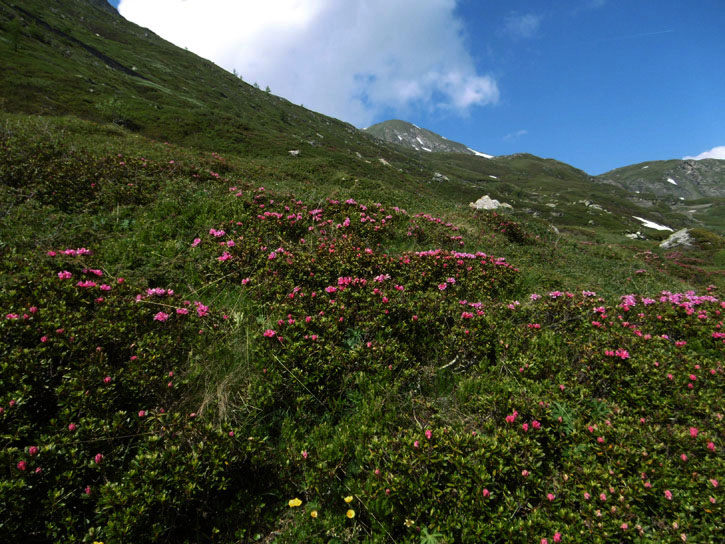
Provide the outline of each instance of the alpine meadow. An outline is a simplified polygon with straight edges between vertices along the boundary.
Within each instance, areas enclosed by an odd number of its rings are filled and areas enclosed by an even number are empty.
[[[725,543],[725,420],[725,298],[725,160],[651,161],[595,176],[562,162],[523,153],[492,157],[400,120],[365,130],[290,103],[124,19],[106,0],[0,0],[0,541],[22,543],[506,543]]]

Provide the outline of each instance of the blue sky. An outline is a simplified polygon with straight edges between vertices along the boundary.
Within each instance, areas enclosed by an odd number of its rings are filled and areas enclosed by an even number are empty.
[[[594,174],[636,162],[694,156],[713,150],[712,155],[725,158],[725,116],[725,5],[721,0],[676,1],[614,0],[522,1],[497,2],[482,0],[269,0],[263,3],[228,0],[121,0],[119,10],[125,17],[210,60],[294,102],[363,127],[390,118],[402,118],[486,153],[498,155],[522,152],[559,159]]]

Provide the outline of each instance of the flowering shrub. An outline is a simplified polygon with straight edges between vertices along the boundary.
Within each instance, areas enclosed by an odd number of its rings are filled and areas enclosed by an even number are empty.
[[[189,536],[189,529],[202,534],[227,525],[226,515],[247,512],[252,520],[257,507],[240,501],[238,491],[255,489],[261,482],[249,474],[251,470],[264,472],[263,444],[254,440],[234,440],[227,430],[190,416],[182,400],[193,367],[193,350],[203,350],[223,326],[217,314],[175,313],[186,306],[183,300],[164,289],[149,289],[144,295],[120,278],[109,278],[100,270],[87,268],[87,256],[51,251],[49,256],[32,263],[6,262],[3,267],[14,272],[12,285],[3,286],[1,305],[12,310],[0,322],[0,415],[2,474],[0,481],[0,526],[4,535],[24,535],[25,541],[74,541],[96,538],[119,542],[149,540],[178,541]],[[193,528],[185,522],[189,515],[199,517]],[[97,277],[103,284],[74,278]]]

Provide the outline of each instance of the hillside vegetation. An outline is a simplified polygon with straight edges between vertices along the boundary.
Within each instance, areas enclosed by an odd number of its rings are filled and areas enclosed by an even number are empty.
[[[492,159],[456,154],[418,154],[391,148],[335,120],[304,110],[227,75],[234,115],[210,102],[194,110],[170,99],[185,86],[169,79],[167,92],[141,99],[139,77],[111,67],[69,38],[32,30],[30,13],[150,79],[208,64],[210,75],[223,71],[148,34],[153,46],[139,46],[143,32],[97,2],[0,2],[2,59],[15,58],[17,72],[3,71],[0,144],[0,541],[116,543],[388,542],[717,542],[725,540],[722,486],[725,470],[722,266],[723,238],[705,229],[693,232],[698,244],[690,250],[662,250],[654,240],[626,240],[620,220],[589,225],[589,215],[553,226],[545,214],[551,193],[535,189],[557,180],[560,206],[573,215],[585,174],[563,163],[522,155]],[[73,72],[39,64],[51,49],[128,105],[124,123],[82,98]],[[502,195],[520,192],[531,208],[506,215],[471,210],[466,204],[499,183]],[[621,214],[636,215],[621,189],[602,187]],[[14,54],[10,22],[21,18]],[[435,171],[450,174],[449,184],[430,181]]]

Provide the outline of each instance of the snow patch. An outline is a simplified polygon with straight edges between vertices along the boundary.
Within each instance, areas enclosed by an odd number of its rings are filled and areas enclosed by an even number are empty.
[[[423,150],[427,152],[432,152],[432,150],[428,148],[424,147],[422,147]]]
[[[676,181],[673,178],[669,177],[668,176],[667,181],[670,183],[674,185],[678,185]]]
[[[401,141],[403,141],[403,138],[398,134],[396,134],[397,138]]]
[[[422,145],[424,145],[424,142],[419,138],[421,137],[417,137],[416,135],[416,140]]]
[[[494,157],[491,155],[485,154],[475,150],[469,147],[466,148],[475,155],[490,159]]]
[[[661,225],[645,219],[635,216],[631,216],[642,223],[644,227],[650,228],[655,230],[668,231],[673,231],[673,229],[669,227]]]
[[[642,169],[646,169],[649,168],[649,165],[645,165],[647,166],[643,166]]]
[[[411,123],[412,125],[413,126],[418,129],[421,130],[422,130],[421,128],[416,125]]]
[[[498,177],[493,175],[489,175],[490,178],[494,179],[498,179]]]

